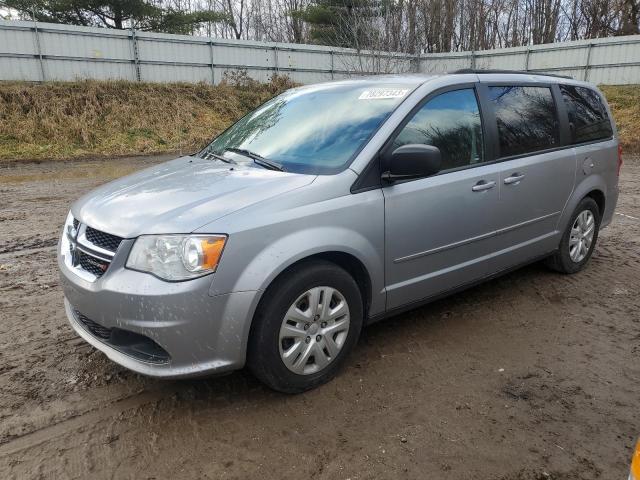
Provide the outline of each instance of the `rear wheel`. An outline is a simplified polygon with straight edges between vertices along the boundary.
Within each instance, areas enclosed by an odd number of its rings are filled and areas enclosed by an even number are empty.
[[[591,256],[595,246],[598,237],[600,221],[600,212],[597,204],[591,197],[585,197],[579,204],[575,210],[571,218],[566,231],[563,236],[558,250],[547,261],[547,265],[553,269],[562,273],[575,273],[581,270],[585,265]]]
[[[346,271],[334,264],[324,261],[313,261],[295,267],[280,278],[265,292],[258,309],[249,341],[248,364],[254,375],[275,390],[287,393],[298,393],[318,386],[330,380],[337,372],[359,337],[363,317],[362,298],[357,284]]]

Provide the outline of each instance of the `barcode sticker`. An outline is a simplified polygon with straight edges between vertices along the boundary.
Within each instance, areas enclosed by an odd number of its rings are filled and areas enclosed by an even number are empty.
[[[363,91],[359,97],[359,100],[391,99],[396,98],[400,98],[405,96],[409,90],[407,89],[373,89]]]

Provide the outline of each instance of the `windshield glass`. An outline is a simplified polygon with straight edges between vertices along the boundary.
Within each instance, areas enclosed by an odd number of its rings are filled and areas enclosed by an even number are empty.
[[[241,149],[280,164],[285,171],[317,174],[338,172],[346,167],[397,105],[409,94],[413,86],[403,84],[359,83],[355,84],[329,84],[290,90],[269,101],[244,117],[219,136],[199,154],[204,157],[208,154],[229,155],[228,149]]]

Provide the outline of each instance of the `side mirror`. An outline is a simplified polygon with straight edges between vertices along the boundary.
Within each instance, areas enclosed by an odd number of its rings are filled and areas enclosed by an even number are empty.
[[[409,144],[397,148],[392,154],[386,170],[382,175],[382,179],[388,183],[392,183],[399,180],[405,180],[430,176],[440,171],[442,162],[441,157],[441,152],[437,147],[423,144]]]

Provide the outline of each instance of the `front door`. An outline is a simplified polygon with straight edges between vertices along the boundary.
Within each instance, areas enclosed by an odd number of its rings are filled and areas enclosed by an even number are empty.
[[[427,100],[408,121],[390,146],[389,151],[407,144],[426,144],[440,148],[443,163],[441,172],[431,177],[394,184],[382,188],[385,199],[385,229],[387,310],[430,297],[488,275],[492,270],[491,255],[494,250],[492,238],[498,223],[500,167],[496,164],[486,164],[483,142],[483,129],[475,89],[471,86],[438,94]]]

